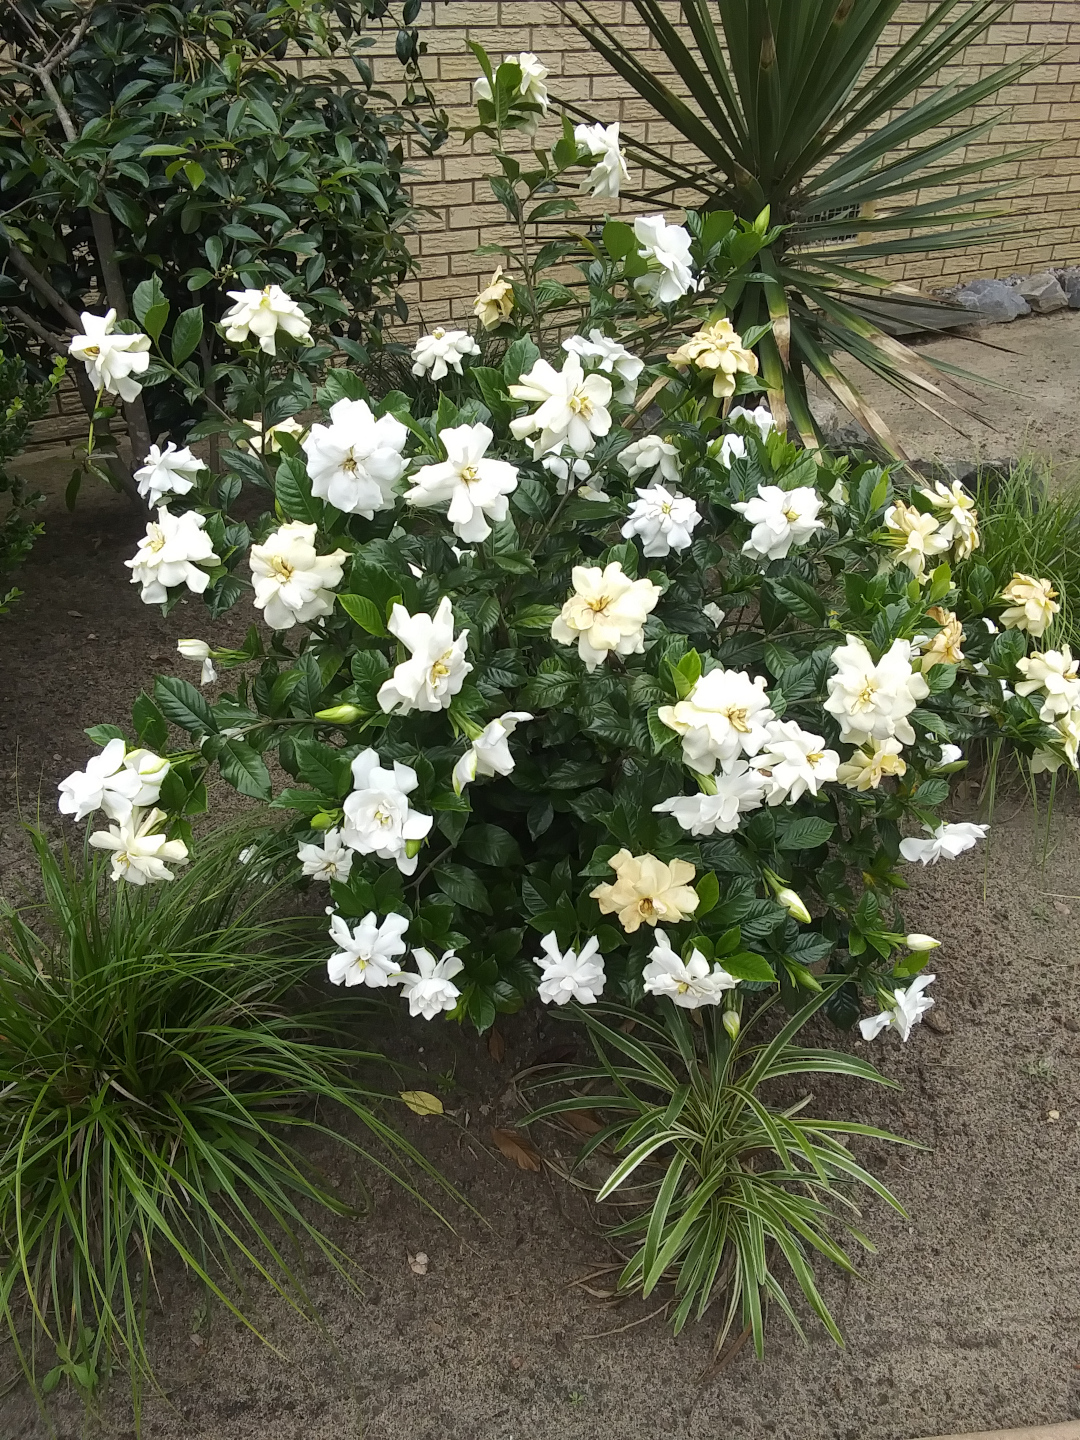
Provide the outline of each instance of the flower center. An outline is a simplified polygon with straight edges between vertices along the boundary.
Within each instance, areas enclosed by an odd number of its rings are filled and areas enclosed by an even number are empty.
[[[449,649],[431,665],[429,672],[429,682],[432,688],[436,689],[441,681],[451,674],[451,666],[447,662],[453,651]]]
[[[347,456],[342,462],[341,467],[346,473],[355,474],[359,468],[357,459],[351,449]]]
[[[785,508],[783,512],[784,516],[789,523],[795,523],[799,518],[798,514],[794,509],[790,508]]]
[[[662,515],[670,515],[673,507],[671,502],[664,502],[660,508]]]
[[[100,346],[94,345],[85,347],[84,353],[89,356],[97,357],[101,353]]]
[[[730,707],[726,710],[721,712],[727,719],[733,729],[740,733],[748,733],[750,729],[748,710],[744,707]]]
[[[576,390],[568,399],[567,404],[572,413],[576,414],[587,420],[593,416],[593,403],[590,397],[581,390]]]
[[[156,553],[162,550],[166,543],[166,537],[161,527],[156,524],[149,524],[148,529],[147,548]]]
[[[599,618],[605,615],[608,606],[611,602],[611,597],[602,595],[594,599],[587,601],[586,604],[593,617],[593,624]]]
[[[806,755],[806,762],[814,769],[824,759],[824,752],[811,752]]]
[[[466,465],[459,473],[461,481],[467,485],[477,482],[480,478],[478,470],[475,465]]]
[[[643,897],[639,903],[639,911],[643,918],[658,916],[660,913],[652,897]]]
[[[877,682],[872,678],[867,678],[864,683],[862,688],[858,693],[856,699],[857,703],[864,706],[869,706],[873,704],[877,688]]]
[[[375,823],[383,828],[387,828],[393,824],[394,818],[391,812],[378,805],[374,809],[372,817]]]
[[[435,327],[432,332],[432,337],[437,340],[443,339],[446,333],[442,327]]]
[[[288,582],[292,577],[294,573],[294,567],[287,562],[283,556],[276,555],[271,558],[271,570],[282,582]]]

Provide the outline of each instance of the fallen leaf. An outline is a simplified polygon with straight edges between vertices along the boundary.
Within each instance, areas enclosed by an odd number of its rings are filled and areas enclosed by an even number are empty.
[[[500,1030],[493,1028],[488,1032],[487,1046],[491,1058],[497,1063],[502,1063],[505,1055],[505,1042]]]
[[[408,1264],[411,1271],[417,1275],[422,1276],[428,1274],[429,1258],[425,1252],[418,1252],[415,1255],[407,1252]]]
[[[577,1046],[572,1043],[564,1043],[551,1046],[537,1053],[531,1061],[529,1068],[552,1065],[566,1064],[574,1060],[577,1054]]]
[[[444,1113],[443,1103],[436,1095],[421,1090],[400,1092],[400,1098],[412,1112],[420,1116],[439,1115]]]
[[[604,1128],[594,1110],[569,1110],[563,1113],[563,1117],[570,1128],[585,1136],[590,1136],[598,1133]]]
[[[536,1172],[542,1170],[542,1160],[539,1153],[528,1138],[508,1129],[492,1127],[491,1138],[504,1156],[514,1162],[520,1169]]]

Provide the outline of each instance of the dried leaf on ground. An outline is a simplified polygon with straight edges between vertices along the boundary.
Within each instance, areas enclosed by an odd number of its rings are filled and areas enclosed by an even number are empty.
[[[443,1102],[435,1095],[426,1091],[416,1090],[400,1092],[400,1098],[413,1113],[423,1116],[444,1114]]]
[[[564,1112],[562,1117],[570,1128],[582,1135],[589,1136],[597,1134],[604,1128],[602,1123],[594,1110],[569,1110]]]
[[[426,1253],[421,1251],[414,1254],[407,1252],[408,1264],[411,1271],[417,1275],[422,1276],[428,1274],[429,1259]]]
[[[542,1169],[542,1160],[540,1154],[529,1139],[515,1131],[496,1127],[491,1128],[491,1138],[501,1153],[523,1170],[538,1172]]]
[[[493,1028],[488,1032],[487,1045],[491,1058],[497,1063],[502,1063],[505,1055],[505,1042],[500,1030]]]

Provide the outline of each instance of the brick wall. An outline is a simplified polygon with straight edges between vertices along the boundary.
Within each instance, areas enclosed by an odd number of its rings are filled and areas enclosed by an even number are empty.
[[[1080,247],[1080,0],[1017,0],[1003,18],[939,78],[971,80],[1034,50],[1042,58],[1039,67],[992,102],[975,108],[974,120],[1011,108],[989,139],[969,148],[969,154],[1003,154],[1036,141],[1045,146],[1039,154],[1010,162],[1001,173],[1018,180],[1007,203],[1015,212],[1020,233],[988,247],[958,251],[924,260],[920,257],[884,267],[886,274],[934,289],[967,277],[1005,275],[1078,262]],[[470,117],[470,83],[479,70],[465,40],[479,40],[495,59],[524,49],[537,53],[550,70],[549,89],[588,107],[607,123],[618,118],[625,129],[660,147],[676,148],[678,137],[657,121],[652,112],[560,16],[557,5],[546,0],[425,0],[419,21],[427,46],[426,68],[440,101],[459,123]],[[493,258],[474,254],[477,245],[498,239],[501,215],[484,178],[492,166],[481,139],[466,145],[454,138],[436,158],[415,160],[415,197],[433,213],[425,214],[413,243],[421,265],[420,278],[404,289],[418,319],[427,325],[469,313],[480,277],[492,270]],[[593,0],[591,9],[639,49],[649,49],[650,38],[630,0]],[[901,5],[874,60],[879,63],[908,36],[930,7],[918,0]],[[396,79],[394,60],[378,60],[379,79],[391,86]],[[583,212],[600,216],[609,202],[585,200]],[[658,74],[668,69],[662,54],[652,46],[651,55]]]

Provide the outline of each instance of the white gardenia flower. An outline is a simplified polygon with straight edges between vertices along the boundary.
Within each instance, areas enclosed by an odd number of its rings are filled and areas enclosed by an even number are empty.
[[[934,514],[922,512],[898,500],[885,511],[883,519],[885,528],[889,533],[889,543],[897,548],[897,560],[907,566],[915,577],[922,579],[926,572],[927,562],[949,549],[949,541]]]
[[[485,457],[494,436],[488,425],[478,424],[465,424],[440,431],[438,437],[446,451],[447,461],[421,467],[411,478],[412,488],[405,493],[406,502],[421,508],[448,503],[447,517],[458,537],[469,544],[481,543],[492,533],[489,520],[500,524],[508,515],[508,497],[518,486],[518,469],[507,461]]]
[[[741,406],[734,407],[728,412],[727,419],[729,423],[738,420],[742,420],[756,427],[760,434],[763,443],[776,427],[772,414],[768,407],[764,404],[760,404],[752,410]]]
[[[169,761],[145,749],[127,751],[124,741],[117,737],[107,742],[100,754],[89,759],[84,771],[75,771],[59,783],[60,799],[57,806],[61,813],[72,815],[78,822],[100,807],[111,820],[126,821],[135,807],[156,804],[162,784],[171,767]]]
[[[670,945],[665,932],[658,928],[655,932],[656,942],[650,952],[650,960],[643,970],[643,988],[648,993],[667,997],[682,1008],[695,1009],[705,1005],[723,1004],[724,993],[736,987],[738,982],[718,962],[711,966],[699,949],[694,948],[689,959],[685,963]]]
[[[139,494],[154,508],[166,495],[186,495],[194,486],[194,476],[207,465],[187,447],[179,448],[171,440],[163,451],[156,445],[151,446],[143,465],[133,473]]]
[[[158,829],[167,818],[161,810],[153,809],[144,815],[137,808],[125,819],[103,831],[93,832],[88,842],[96,848],[111,851],[111,877],[114,882],[122,880],[138,886],[157,881],[172,881],[175,877],[166,864],[185,864],[189,852],[183,841],[169,841],[163,830]]]
[[[712,623],[717,629],[722,623],[726,614],[715,602],[711,602],[703,606],[702,612]]]
[[[678,452],[675,445],[658,436],[650,435],[634,441],[619,452],[618,460],[631,479],[649,475],[654,482],[658,477],[667,484],[677,484],[681,478],[681,470],[678,461]]]
[[[598,498],[606,501],[608,497],[603,492],[583,484],[592,473],[588,459],[564,457],[556,452],[544,456],[540,463],[557,481],[557,490],[560,495],[580,486],[579,493],[583,498]]]
[[[677,300],[694,285],[694,276],[690,252],[691,238],[684,226],[667,224],[662,214],[651,216],[637,216],[633,223],[634,234],[638,241],[640,256],[650,263],[649,273],[636,279],[633,284],[639,292],[651,296],[656,303],[669,304]]]
[[[910,862],[919,861],[924,865],[936,863],[942,858],[952,859],[972,848],[987,835],[989,824],[961,823],[942,823],[936,827],[924,826],[930,838],[926,839],[911,837],[903,839],[900,843],[900,852],[903,858]]]
[[[898,988],[893,991],[894,1004],[884,1011],[874,1016],[864,1018],[858,1023],[863,1040],[870,1041],[887,1028],[895,1028],[906,1043],[914,1025],[921,1022],[923,1015],[936,1004],[933,998],[924,994],[925,990],[937,977],[932,974],[923,974],[915,978],[907,989]]]
[[[462,376],[462,361],[465,356],[473,356],[481,354],[481,348],[467,332],[460,330],[449,330],[436,326],[431,333],[420,337],[413,348],[412,355],[413,362],[412,373],[415,377],[430,374],[431,380],[436,382],[444,378],[450,369]]]
[[[956,559],[968,558],[979,545],[978,519],[973,498],[958,479],[947,486],[942,480],[936,480],[931,488],[920,488],[919,494],[944,516],[941,532],[947,543],[955,546]]]
[[[84,333],[73,336],[67,353],[84,363],[86,373],[94,389],[118,394],[124,402],[134,401],[141,392],[142,384],[131,377],[147,372],[150,360],[150,338],[143,333],[127,334],[114,332],[118,312],[111,309],[102,317],[83,311],[80,318]]]
[[[718,457],[719,461],[725,468],[731,469],[732,459],[744,459],[746,455],[746,442],[743,436],[735,434],[728,434],[721,440]]]
[[[517,64],[521,72],[521,79],[518,89],[518,95],[521,100],[538,105],[543,113],[549,108],[549,97],[545,81],[550,71],[533,52],[522,52],[505,57],[505,63]],[[473,82],[473,92],[476,99],[492,100],[491,85],[483,74]]]
[[[157,509],[157,522],[150,522],[134,558],[123,563],[132,571],[132,583],[142,585],[141,598],[145,604],[159,604],[167,601],[169,588],[183,584],[193,593],[202,595],[209,583],[209,573],[200,565],[218,565],[219,558],[213,549],[211,538],[204,532],[205,517],[194,510],[175,515],[163,506]]]
[[[314,495],[327,501],[341,511],[371,519],[376,512],[393,508],[395,501],[394,486],[404,473],[407,463],[402,454],[409,435],[408,428],[391,414],[376,419],[365,400],[344,398],[335,402],[329,409],[330,426],[315,423],[302,443]]]
[[[600,123],[590,125],[580,124],[575,127],[574,136],[579,149],[596,158],[597,162],[580,184],[581,192],[587,191],[595,198],[615,198],[619,196],[621,182],[629,180],[630,176],[619,142],[619,122],[606,127]]]
[[[834,651],[831,659],[838,672],[828,680],[829,697],[823,707],[839,720],[842,740],[861,746],[871,739],[884,740],[895,736],[904,744],[914,744],[915,733],[906,717],[929,692],[929,686],[921,674],[913,671],[911,663],[912,646],[909,641],[897,638],[876,666],[862,639],[848,635],[847,643]]]
[[[963,753],[961,748],[953,744],[941,744],[940,751],[941,758],[940,762],[942,766],[950,765],[955,763],[963,758]]]
[[[205,685],[214,683],[218,677],[211,656],[211,648],[207,642],[197,639],[180,639],[177,644],[177,651],[185,658],[201,664],[200,684]]]
[[[1052,724],[1080,705],[1080,679],[1078,675],[1078,661],[1074,658],[1069,645],[1063,645],[1061,649],[1035,653],[1017,661],[1017,668],[1026,678],[1016,684],[1016,693],[1022,696],[1029,696],[1038,691],[1042,692],[1044,699],[1039,713],[1042,720]]]
[[[697,773],[712,774],[718,762],[725,767],[742,755],[753,756],[762,748],[768,736],[767,725],[776,718],[769,704],[765,677],[752,678],[745,672],[717,668],[699,677],[688,695],[673,706],[660,706],[658,713],[660,721],[681,736],[684,762]]]
[[[342,838],[347,846],[361,854],[374,854],[380,859],[394,860],[403,875],[412,875],[417,867],[417,851],[432,827],[433,817],[411,809],[407,798],[418,786],[415,769],[395,761],[392,769],[383,768],[376,750],[367,748],[354,758],[351,768],[354,788],[344,802],[345,824],[342,830]]]
[[[734,503],[731,508],[742,515],[753,528],[750,537],[742,547],[743,553],[773,560],[785,558],[793,545],[805,544],[816,530],[824,527],[824,522],[818,518],[822,499],[812,487],[804,486],[787,491],[776,485],[759,485],[756,497],[748,501]]]
[[[343,882],[348,879],[354,858],[352,850],[344,843],[340,829],[332,828],[324,834],[322,844],[302,843],[298,845],[297,858],[301,862],[303,875],[325,883],[333,881]]]
[[[506,776],[513,772],[515,762],[507,741],[519,725],[534,719],[532,713],[511,711],[490,722],[454,766],[452,782],[456,794],[460,795],[465,787],[479,776],[485,777]]]
[[[306,427],[291,416],[275,425],[270,426],[264,432],[261,416],[251,419],[244,419],[242,423],[254,432],[250,437],[245,437],[237,442],[241,448],[247,448],[257,454],[272,454],[279,453],[281,448],[280,437],[286,436],[299,440],[306,433]]]
[[[563,349],[585,361],[596,361],[598,369],[608,375],[613,375],[623,382],[620,388],[613,397],[621,403],[632,404],[636,396],[637,382],[644,368],[644,360],[636,356],[617,340],[606,336],[597,327],[590,330],[588,339],[580,335],[572,335],[562,342]]]
[[[433,617],[423,612],[412,616],[402,604],[395,604],[387,628],[410,651],[410,659],[397,665],[390,678],[381,686],[377,697],[381,709],[387,713],[396,710],[403,714],[413,710],[435,712],[448,708],[473,666],[465,659],[469,630],[462,630],[455,638],[453,608],[449,597],[443,596]]]
[[[535,962],[541,969],[541,980],[537,993],[543,1003],[567,1004],[571,999],[586,1005],[595,1003],[603,991],[606,977],[603,958],[599,951],[599,940],[594,936],[589,938],[579,951],[569,948],[564,952],[559,947],[556,933],[552,930],[540,940],[544,955]]]
[[[368,912],[353,930],[338,913],[332,913],[329,930],[330,937],[340,949],[328,959],[328,977],[331,983],[348,987],[362,985],[372,988],[385,988],[399,982],[401,971],[396,958],[405,954],[407,948],[403,938],[410,924],[406,917],[393,912],[380,921],[374,912]]]
[[[598,567],[577,566],[571,571],[574,591],[551,626],[551,637],[566,646],[577,642],[579,655],[590,672],[599,667],[611,652],[621,655],[644,653],[644,622],[655,606],[661,593],[659,587],[647,579],[633,580],[627,576],[618,562],[611,562],[602,570]]]
[[[334,603],[333,589],[341,583],[347,552],[339,549],[320,557],[315,548],[317,525],[295,521],[282,525],[269,535],[261,545],[252,545],[249,554],[255,596],[254,607],[263,610],[266,622],[273,630],[285,630],[331,613]]]
[[[767,788],[767,802],[771,807],[784,802],[794,803],[808,792],[816,796],[822,783],[836,780],[840,758],[837,752],[828,748],[824,737],[804,730],[796,722],[775,720],[766,726],[766,738],[762,748],[750,763],[761,773]]]
[[[729,762],[715,778],[715,793],[672,797],[652,807],[655,813],[670,813],[682,828],[697,836],[732,833],[737,829],[743,814],[761,807],[766,793],[766,780],[742,758]]]
[[[439,961],[424,947],[412,951],[419,973],[402,972],[398,978],[404,996],[408,999],[411,1016],[432,1020],[441,1012],[454,1010],[461,991],[451,981],[465,967],[453,950],[445,953]]]
[[[692,498],[655,483],[649,487],[637,489],[638,500],[631,505],[628,519],[621,529],[622,536],[627,539],[635,535],[641,537],[643,553],[646,557],[664,557],[673,551],[679,552],[688,548],[692,542],[692,532],[702,519]]]
[[[248,289],[227,292],[228,297],[235,302],[222,318],[226,340],[233,344],[244,344],[251,334],[257,339],[261,350],[272,357],[276,355],[276,334],[279,329],[303,345],[311,345],[310,322],[301,307],[278,285],[272,284],[260,289]]]
[[[602,374],[585,374],[580,357],[569,353],[560,372],[543,359],[537,360],[532,369],[515,384],[508,386],[511,398],[537,406],[534,412],[511,421],[511,432],[518,441],[539,433],[533,443],[534,459],[568,444],[577,456],[584,456],[593,446],[595,439],[607,435],[611,426],[611,417],[607,408],[612,396],[612,383]]]

